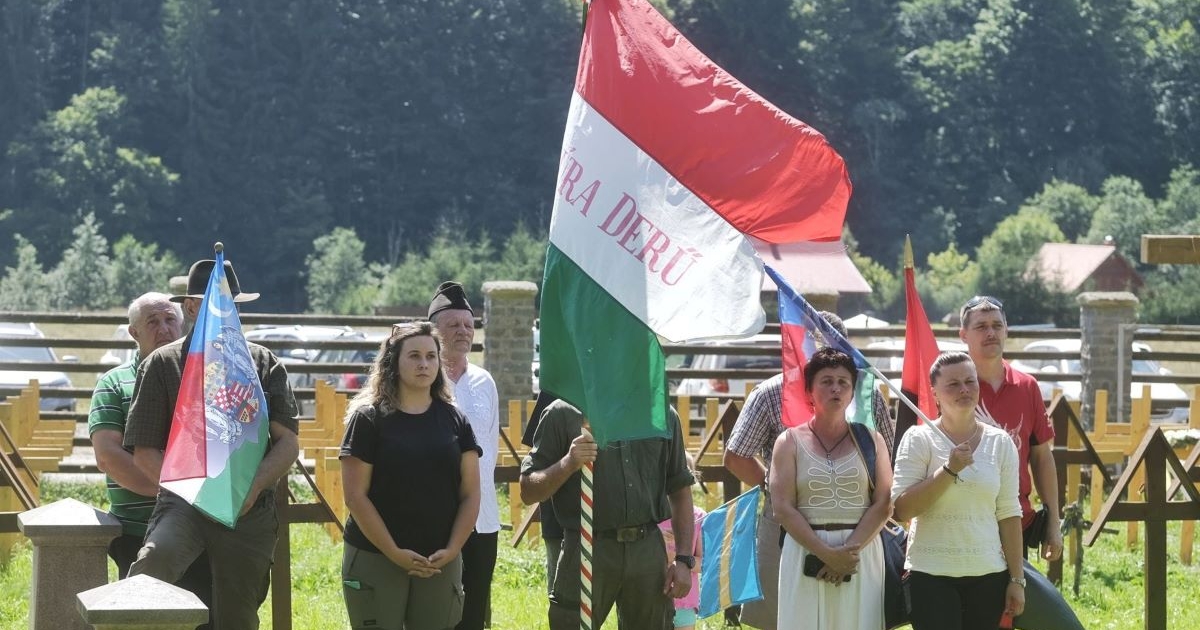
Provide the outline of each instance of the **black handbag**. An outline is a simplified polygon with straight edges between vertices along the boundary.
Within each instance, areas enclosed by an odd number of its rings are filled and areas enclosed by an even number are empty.
[[[897,522],[889,518],[882,528],[880,533],[884,556],[884,606],[885,628],[893,628],[909,623],[910,611],[904,591],[905,572],[904,567],[908,541],[907,531]],[[850,423],[851,437],[868,470],[869,489],[873,495],[875,485],[876,448],[871,430],[864,425],[857,423]]]

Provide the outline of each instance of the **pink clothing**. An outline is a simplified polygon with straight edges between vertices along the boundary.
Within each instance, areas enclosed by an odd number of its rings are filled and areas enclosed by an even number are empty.
[[[980,380],[980,402],[1009,435],[1018,451],[1019,473],[1019,489],[1018,496],[1022,509],[1022,528],[1027,527],[1035,516],[1029,498],[1032,487],[1029,460],[1031,446],[1053,442],[1054,430],[1049,420],[1037,381],[1032,377],[1011,367],[1008,362],[1004,361],[1004,378],[998,391],[994,390],[987,382]]]
[[[691,590],[685,597],[675,599],[675,609],[697,609],[699,605],[699,579],[700,571],[699,552],[702,548],[701,541],[701,528],[706,512],[700,508],[693,506],[694,523],[693,546],[690,555],[697,556],[697,563],[692,572]],[[658,524],[662,532],[668,561],[672,561],[677,553],[670,519]]]

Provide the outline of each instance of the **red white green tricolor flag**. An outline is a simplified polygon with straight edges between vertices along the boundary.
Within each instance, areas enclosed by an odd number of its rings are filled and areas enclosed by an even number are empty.
[[[843,160],[820,133],[768,103],[708,59],[644,0],[591,0],[559,168],[541,304],[541,387],[582,408],[599,443],[667,434],[665,361],[658,337],[675,342],[748,336],[762,329],[765,320],[759,301],[763,270],[746,234],[771,243],[839,239],[851,188]]]
[[[268,443],[269,427],[265,395],[245,338],[224,269],[224,255],[218,250],[215,263],[192,334],[160,477],[161,486],[184,499],[212,519],[233,529]]]

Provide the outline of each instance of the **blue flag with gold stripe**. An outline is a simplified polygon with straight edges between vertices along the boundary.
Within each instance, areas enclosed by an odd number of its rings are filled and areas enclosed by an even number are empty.
[[[703,551],[700,584],[699,616],[703,618],[715,614],[728,607],[762,599],[762,591],[759,583],[756,550],[756,538],[757,519],[762,490],[757,486],[709,513],[704,520],[702,528]]]

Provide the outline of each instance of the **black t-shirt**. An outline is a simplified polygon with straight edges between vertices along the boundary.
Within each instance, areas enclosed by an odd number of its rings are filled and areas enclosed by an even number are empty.
[[[427,556],[444,547],[448,542],[459,505],[462,454],[472,450],[482,454],[467,418],[452,405],[436,399],[426,412],[416,415],[395,411],[382,416],[377,408],[359,408],[350,417],[340,452],[340,458],[353,456],[373,466],[368,497],[379,513],[397,546]],[[345,541],[359,549],[378,552],[350,516],[345,531]]]

